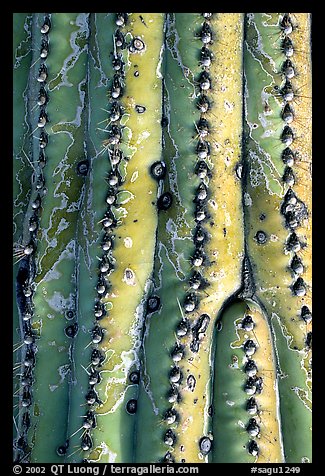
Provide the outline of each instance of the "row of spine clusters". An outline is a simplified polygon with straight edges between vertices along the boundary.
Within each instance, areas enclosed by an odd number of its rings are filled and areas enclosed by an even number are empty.
[[[295,113],[293,105],[296,95],[299,99],[299,93],[294,88],[291,81],[296,74],[295,67],[293,61],[295,49],[292,40],[290,36],[295,28],[291,17],[287,12],[281,19],[279,24],[283,35],[282,44],[282,52],[286,58],[282,65],[282,72],[284,76],[284,83],[281,89],[281,95],[283,99],[283,103],[282,118],[285,124],[281,136],[281,140],[285,147],[282,153],[282,159],[285,166],[283,178],[284,183],[288,186],[281,208],[281,212],[284,217],[286,226],[290,231],[286,246],[288,251],[293,253],[289,268],[293,274],[294,280],[292,284],[292,291],[294,295],[301,297],[306,295],[307,291],[307,285],[301,275],[304,273],[304,266],[301,257],[297,254],[306,246],[298,236],[295,230],[300,227],[305,219],[308,218],[308,211],[306,205],[297,196],[294,191],[295,177],[293,167],[298,159],[299,161],[298,152],[292,149],[292,145],[295,139],[295,135],[291,126],[294,122],[295,118]],[[307,306],[302,306],[301,313],[301,318],[308,324],[311,320],[311,312]],[[310,339],[311,341],[311,333],[307,333],[307,346]]]
[[[25,244],[20,251],[23,258],[17,277],[17,295],[22,321],[23,348],[21,352],[22,356],[22,370],[20,380],[19,399],[23,412],[21,418],[21,432],[16,442],[16,447],[19,452],[18,460],[23,462],[30,452],[27,443],[27,432],[31,424],[29,411],[32,404],[32,394],[33,370],[35,366],[37,349],[35,332],[33,331],[31,322],[34,314],[33,303],[33,281],[35,274],[35,263],[33,257],[36,250],[37,235],[42,203],[42,199],[46,193],[43,169],[46,163],[46,157],[45,150],[48,143],[48,135],[44,128],[48,121],[46,110],[48,99],[47,85],[48,73],[46,62],[49,51],[49,34],[51,27],[50,15],[46,14],[40,30],[41,34],[41,42],[36,64],[40,61],[38,73],[35,78],[35,69],[31,68],[31,81],[40,84],[37,101],[32,104],[33,110],[38,107],[37,134],[32,133],[32,150],[34,150],[33,141],[38,140],[38,160],[34,160],[32,183],[31,212],[28,225],[28,230],[24,235]]]
[[[207,259],[204,249],[204,246],[208,239],[207,232],[204,228],[204,223],[209,217],[207,208],[208,196],[208,186],[212,173],[208,163],[210,154],[209,131],[209,124],[205,116],[211,105],[209,98],[209,91],[211,87],[211,79],[209,70],[213,56],[210,47],[213,42],[213,34],[210,23],[212,13],[203,13],[203,23],[196,39],[202,43],[199,53],[199,65],[202,69],[197,81],[198,92],[197,97],[197,107],[200,112],[200,118],[195,125],[195,136],[197,141],[195,149],[197,160],[194,172],[201,181],[196,190],[194,199],[195,209],[193,237],[195,248],[191,258],[191,263],[193,271],[188,282],[189,290],[182,304],[182,318],[178,324],[176,330],[177,340],[171,354],[173,365],[169,374],[170,390],[167,396],[168,401],[171,406],[164,414],[164,421],[169,425],[174,425],[174,429],[168,428],[164,435],[164,443],[172,448],[176,444],[177,436],[175,431],[180,416],[173,406],[181,400],[180,391],[180,386],[184,384],[182,372],[178,363],[185,358],[185,345],[181,342],[191,334],[191,341],[188,349],[192,354],[199,351],[200,342],[206,331],[211,317],[207,314],[201,314],[192,326],[190,315],[198,309],[200,292],[208,286],[208,282],[203,276],[201,271]],[[202,437],[199,443],[199,449],[203,455],[208,454],[211,448],[211,440],[207,437]],[[193,392],[196,385],[196,378],[191,374],[186,377],[186,388]],[[163,462],[174,462],[172,451],[168,450],[163,458]]]
[[[90,430],[96,427],[96,405],[102,404],[95,388],[100,381],[100,368],[105,359],[104,353],[98,348],[103,339],[106,331],[99,323],[102,319],[109,319],[109,313],[104,302],[110,289],[109,277],[114,269],[114,258],[112,253],[114,241],[114,231],[118,224],[114,211],[118,191],[123,181],[119,168],[123,155],[120,146],[122,138],[122,131],[120,123],[123,113],[123,109],[120,101],[124,91],[125,78],[124,63],[122,59],[121,51],[125,48],[126,44],[122,30],[126,23],[128,16],[124,13],[116,13],[116,20],[117,29],[114,34],[114,52],[112,60],[112,65],[115,72],[113,76],[109,96],[108,138],[104,143],[110,163],[110,171],[106,179],[109,186],[106,197],[107,210],[101,221],[103,235],[101,244],[102,254],[99,262],[98,277],[96,288],[97,295],[94,307],[94,326],[92,330],[92,348],[89,375],[89,387],[85,398],[88,409],[84,417],[83,426],[84,430],[81,440],[81,449],[88,452],[93,446]]]
[[[258,376],[258,367],[252,357],[256,351],[258,345],[255,339],[248,339],[244,342],[243,349],[245,356],[245,362],[244,371],[247,377],[244,387],[244,390],[249,397],[246,403],[246,409],[250,418],[246,427],[247,433],[252,437],[247,446],[248,453],[254,456],[258,456],[259,452],[259,447],[256,439],[260,432],[260,427],[255,417],[259,413],[257,401],[254,395],[262,393],[263,387],[263,381],[262,377]],[[247,313],[242,320],[241,327],[244,331],[253,333],[255,337],[254,329],[255,325],[253,318]]]

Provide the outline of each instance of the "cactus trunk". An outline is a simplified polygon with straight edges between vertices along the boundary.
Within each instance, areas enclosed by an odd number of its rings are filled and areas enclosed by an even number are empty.
[[[214,462],[298,463],[311,461],[311,92],[310,14],[264,13],[33,13],[14,15],[14,319],[14,461],[31,462],[207,463]]]

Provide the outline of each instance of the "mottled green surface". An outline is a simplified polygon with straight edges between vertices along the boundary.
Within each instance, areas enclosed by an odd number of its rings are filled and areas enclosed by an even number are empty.
[[[26,116],[27,106],[27,92],[31,60],[32,56],[31,47],[31,14],[16,13],[13,17],[13,120],[13,191],[14,201],[13,205],[14,219],[14,230],[13,241],[17,242],[21,236],[24,213],[26,209],[30,192],[30,184],[32,168],[24,153],[28,156],[30,152],[30,146],[31,140],[29,126]]]
[[[99,244],[102,237],[102,226],[100,222],[107,208],[106,200],[107,188],[104,178],[110,169],[110,165],[107,159],[107,152],[103,150],[103,141],[108,135],[104,130],[107,125],[108,95],[109,79],[112,75],[111,59],[108,52],[112,50],[112,36],[105,33],[113,28],[113,21],[110,15],[94,13],[90,15],[89,22],[90,33],[88,49],[87,68],[85,143],[87,157],[90,161],[89,172],[85,180],[85,191],[82,198],[81,211],[78,217],[77,232],[78,246],[77,255],[78,267],[77,271],[78,293],[78,312],[79,332],[74,344],[72,371],[72,384],[70,394],[69,427],[68,436],[75,434],[70,440],[70,444],[66,458],[66,462],[80,462],[83,456],[80,447],[80,438],[83,432],[81,428],[86,411],[85,398],[88,388],[88,375],[85,369],[90,370],[91,346],[89,346],[91,339],[90,331],[94,323],[94,305],[97,294],[95,288],[97,283],[99,258],[103,254]]]
[[[26,123],[26,110],[27,106],[26,91],[32,54],[31,51],[31,15],[24,13],[15,13],[13,16],[13,195],[14,199],[13,206],[13,244],[19,243],[23,229],[23,220],[27,205],[30,192],[30,184],[32,169],[25,156],[23,150],[28,156],[29,150],[28,123]],[[19,317],[16,296],[16,278],[19,267],[19,262],[13,266],[13,341],[14,348],[13,361],[14,366],[19,365],[22,354]],[[18,406],[19,397],[16,392],[19,390],[19,378],[18,374],[20,370],[18,366],[18,370],[14,369],[13,388],[14,398],[13,402],[14,408],[13,415],[15,419],[18,415],[19,410]],[[15,264],[19,257],[14,256],[13,261]],[[16,434],[16,427],[14,423],[13,430],[15,436]]]
[[[193,173],[197,162],[196,150],[197,140],[194,126],[200,117],[200,113],[196,106],[198,90],[197,77],[201,70],[198,65],[198,53],[200,46],[200,40],[195,38],[200,27],[201,17],[191,14],[167,14],[166,46],[165,57],[165,113],[169,121],[169,125],[164,131],[165,148],[163,157],[167,164],[170,172],[170,188],[180,207],[178,219],[172,218],[182,227],[180,233],[184,236],[190,236],[189,230],[195,226],[193,197],[195,190],[201,180]],[[181,188],[178,184],[184,184]]]
[[[93,439],[93,449],[86,455],[92,462],[132,462],[134,458],[134,430],[137,416],[126,413],[126,405],[131,398],[136,399],[138,395],[138,385],[132,385],[128,376],[138,365],[138,351],[142,335],[143,315],[143,307],[152,268],[157,214],[156,203],[157,183],[150,177],[149,170],[152,163],[160,159],[161,147],[161,90],[160,59],[163,36],[163,14],[146,14],[147,27],[141,22],[138,14],[129,14],[127,28],[120,28],[126,35],[126,41],[130,44],[134,37],[142,37],[147,49],[143,53],[132,55],[127,48],[117,52],[123,55],[125,78],[125,87],[122,97],[118,99],[124,113],[118,125],[123,125],[123,137],[119,147],[125,157],[118,167],[124,182],[119,186],[116,204],[110,208],[118,220],[117,227],[113,229],[114,245],[111,257],[114,263],[114,270],[109,277],[111,288],[103,298],[108,314],[100,323],[105,330],[105,336],[99,347],[106,357],[101,372],[101,382],[95,386],[102,404],[96,405],[97,427],[91,431]],[[106,48],[101,45],[101,52],[106,51],[108,60],[112,61],[113,44],[111,36],[107,36],[107,31],[113,31],[116,15],[110,14],[99,18],[97,33],[111,42]],[[93,177],[94,188],[102,183],[102,189],[107,193],[108,185],[100,168],[100,161],[107,161],[107,152],[97,159],[98,165]],[[127,268],[133,270],[134,282],[132,286],[126,279],[125,272]],[[138,114],[135,107],[136,103],[147,107],[142,115]],[[106,114],[108,119],[111,106],[110,91],[111,81],[107,93],[109,99]],[[98,203],[93,203],[93,210],[99,211]],[[135,69],[139,72],[138,76],[134,76]],[[106,127],[104,123],[98,127]]]
[[[162,242],[158,241],[158,251],[161,262],[155,269],[155,273],[159,273],[158,283],[160,288],[153,293],[161,298],[161,309],[147,316],[146,325],[146,336],[144,342],[144,347],[142,375],[137,416],[136,439],[136,452],[135,461],[139,463],[144,462],[160,462],[169,448],[162,441],[167,427],[163,420],[164,412],[172,406],[167,399],[167,394],[170,388],[169,378],[169,372],[172,367],[170,352],[175,344],[175,330],[182,317],[177,301],[182,296],[183,286],[175,274],[175,270],[172,264],[168,261],[166,248]],[[151,429],[149,434],[147,428]],[[164,287],[160,285],[164,282]]]
[[[274,45],[275,41],[281,37],[277,26],[278,14],[248,14],[246,21],[246,38],[244,52],[244,66],[246,80],[245,91],[245,105],[246,131],[248,143],[247,151],[249,164],[249,180],[247,186],[247,194],[251,193],[249,188],[253,187],[255,194],[260,190],[261,200],[265,188],[272,194],[283,195],[284,189],[281,179],[284,171],[284,165],[281,159],[281,153],[284,147],[280,140],[280,136],[283,128],[283,122],[281,118],[281,99],[273,87],[281,85],[281,77],[280,73],[283,56],[279,50],[280,41],[277,41],[278,49]],[[266,108],[267,104],[271,112]],[[267,23],[263,24],[266,19]]]
[[[278,320],[274,317],[272,321],[275,337],[276,350],[280,364],[280,373],[278,381],[280,401],[280,409],[282,425],[282,432],[284,445],[285,461],[288,463],[312,462],[312,410],[311,391],[306,384],[306,371],[302,368],[303,352],[299,352],[290,348]]]
[[[44,171],[47,192],[43,200],[35,261],[37,270],[35,278],[36,288],[33,298],[35,313],[33,320],[33,327],[38,334],[37,347],[37,363],[34,371],[35,381],[33,388],[33,425],[29,435],[32,447],[31,462],[54,462],[63,460],[56,454],[56,448],[65,443],[67,436],[69,384],[71,339],[66,336],[64,330],[68,323],[65,318],[65,311],[70,310],[76,312],[76,224],[83,182],[83,178],[77,174],[77,163],[85,158],[83,143],[83,136],[85,124],[84,103],[84,91],[86,80],[87,51],[84,43],[78,41],[88,35],[87,14],[51,14],[52,27],[50,33],[51,49],[46,63],[49,71],[48,84],[48,92],[50,99],[47,108],[49,123],[46,127],[49,137],[49,143],[45,150],[47,161]]]

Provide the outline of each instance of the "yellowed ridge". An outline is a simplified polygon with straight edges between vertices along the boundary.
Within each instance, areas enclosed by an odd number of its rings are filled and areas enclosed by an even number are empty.
[[[190,317],[193,323],[203,313],[208,314],[211,319],[208,329],[200,345],[199,351],[179,363],[184,376],[184,383],[181,395],[180,411],[182,418],[177,429],[177,441],[174,454],[176,462],[184,461],[190,463],[207,461],[207,456],[200,454],[199,443],[200,439],[209,433],[209,418],[208,414],[209,388],[211,382],[210,351],[214,322],[222,304],[226,299],[239,289],[241,282],[241,265],[244,254],[244,245],[241,185],[236,173],[236,168],[241,156],[242,112],[242,51],[243,15],[235,13],[213,14],[210,24],[216,40],[209,48],[214,56],[209,70],[212,80],[212,89],[206,93],[214,105],[204,117],[210,122],[211,132],[208,137],[211,148],[212,177],[208,185],[210,195],[208,211],[210,215],[209,223],[203,225],[211,236],[205,248],[210,263],[201,269],[203,276],[211,283],[206,292],[202,291],[200,306]],[[193,375],[196,381],[194,393],[187,388],[186,381],[188,375]],[[187,337],[186,348],[190,341]]]

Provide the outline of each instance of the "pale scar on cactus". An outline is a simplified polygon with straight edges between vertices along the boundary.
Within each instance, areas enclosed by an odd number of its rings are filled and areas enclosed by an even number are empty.
[[[311,462],[311,86],[310,13],[18,13],[14,15],[13,65],[14,69],[14,312],[13,321],[14,363],[13,394],[14,461],[38,463],[108,463],[289,463]]]

